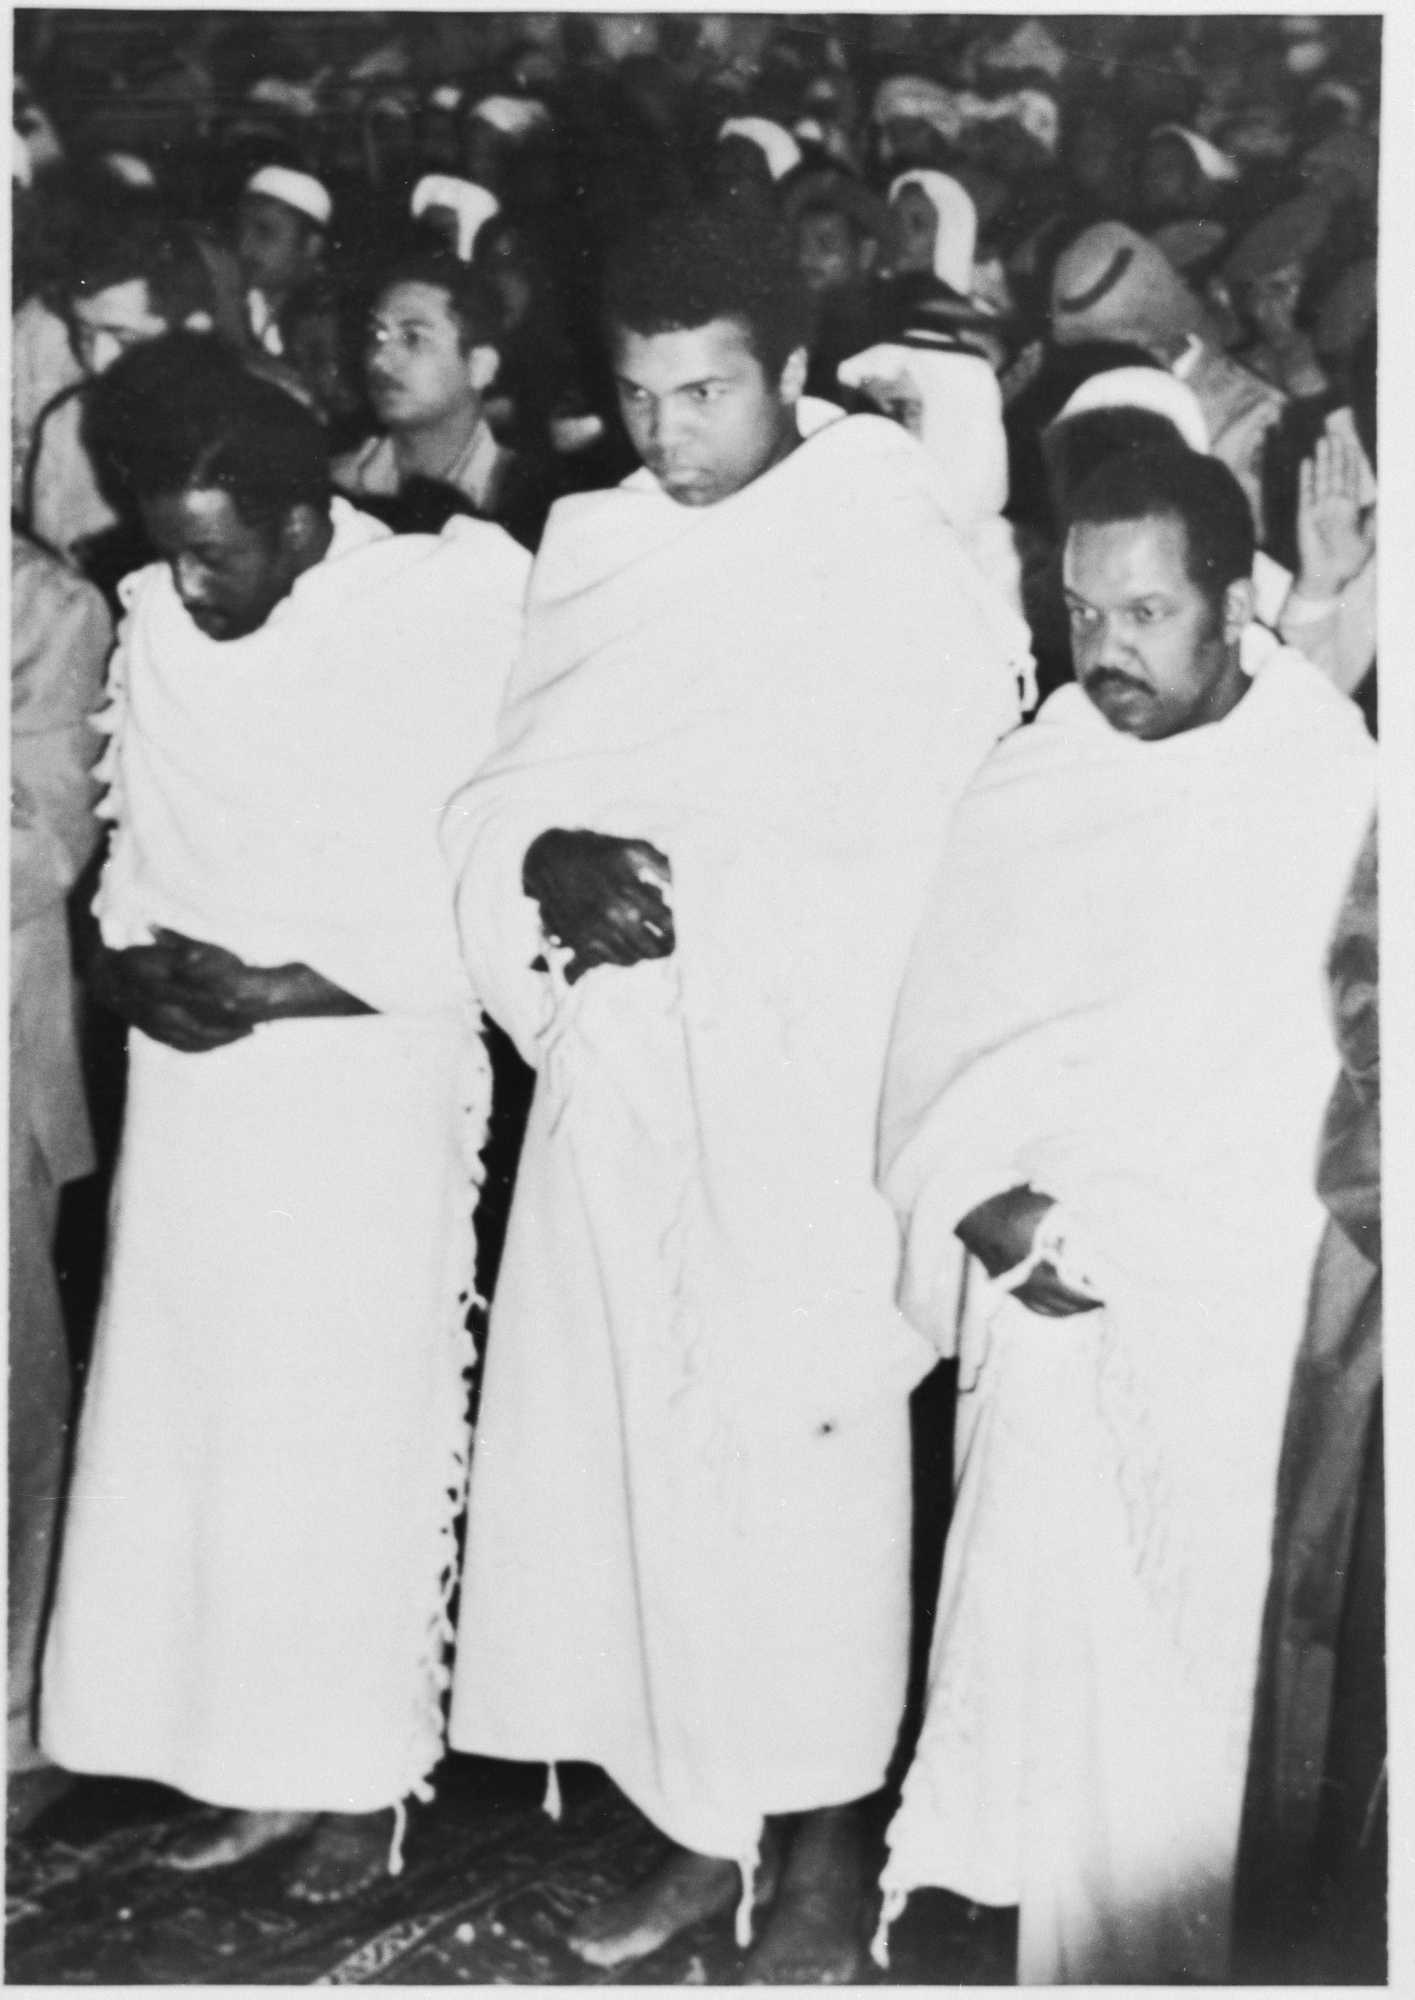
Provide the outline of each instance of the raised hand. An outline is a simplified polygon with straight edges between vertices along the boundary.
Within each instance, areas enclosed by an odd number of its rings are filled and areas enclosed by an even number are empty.
[[[1299,566],[1296,586],[1304,597],[1333,598],[1364,567],[1373,547],[1371,531],[1363,518],[1360,449],[1346,437],[1325,432],[1300,468],[1297,525]]]

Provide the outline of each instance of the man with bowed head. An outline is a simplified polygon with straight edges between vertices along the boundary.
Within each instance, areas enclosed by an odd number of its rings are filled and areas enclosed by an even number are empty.
[[[95,900],[88,972],[98,997],[130,1023],[128,1091],[106,1272],[43,1678],[41,1743],[61,1767],[159,1780],[215,1808],[177,1831],[167,1865],[196,1872],[294,1841],[290,1892],[310,1903],[342,1899],[398,1864],[404,1805],[439,1761],[457,1487],[465,1470],[474,1165],[487,1084],[435,830],[444,803],[486,751],[519,629],[527,559],[497,527],[459,519],[440,537],[398,536],[330,494],[324,436],[308,411],[232,363],[194,365],[177,336],[116,363],[101,385],[108,431],[160,560],[126,579],[101,770],[113,833]]]
[[[890,1837],[881,1941],[912,1890],[939,1887],[984,1904],[1018,1905],[1021,1983],[1222,1981],[1226,1977],[1233,1882],[1283,1412],[1322,1215],[1310,1178],[1332,1068],[1322,972],[1327,939],[1372,807],[1374,751],[1357,710],[1307,661],[1252,625],[1253,524],[1241,488],[1220,462],[1174,446],[1104,462],[1068,501],[1064,575],[1077,677],[984,764],[953,819],[905,979],[888,1062],[881,1128],[881,1182],[905,1229],[904,1305],[915,1325],[960,1362],[957,1479],[923,1730]]]
[[[707,207],[645,221],[612,258],[604,309],[621,410],[643,466],[619,488],[558,503],[532,579],[527,644],[510,691],[499,750],[448,815],[464,947],[478,993],[540,1072],[498,1284],[481,1412],[451,1725],[455,1747],[500,1757],[597,1761],[672,1843],[649,1879],[576,1921],[572,1948],[602,1969],[643,1959],[684,1929],[736,1907],[740,1943],[751,1942],[753,1904],[769,1906],[745,1969],[753,1982],[851,1981],[864,1964],[867,1887],[859,1805],[882,1783],[903,1708],[909,1614],[909,1393],[930,1357],[894,1309],[898,1237],[870,1179],[883,1047],[928,865],[961,786],[1016,716],[1026,636],[973,567],[952,528],[945,478],[899,426],[803,401],[806,308],[787,239],[747,208]]]

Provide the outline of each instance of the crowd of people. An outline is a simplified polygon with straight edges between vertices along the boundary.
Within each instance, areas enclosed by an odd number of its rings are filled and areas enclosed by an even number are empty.
[[[665,1836],[660,1867],[571,1927],[572,1950],[603,1971],[734,1912],[750,1983],[851,1983],[930,1888],[1016,1910],[1023,1983],[1206,1981],[1383,1964],[1384,1781],[1375,794],[1378,22],[1355,17],[179,16],[100,34],[36,9],[18,31],[13,141],[10,1825],[19,1831],[73,1771],[158,1779],[203,1803],[163,1859],[195,1872],[281,1849],[296,1899],[348,1899],[390,1870],[446,1748],[527,1761],[598,1764]],[[78,1410],[52,1247],[62,1188],[95,1168],[79,1043],[96,1028],[125,1091],[91,1357]],[[907,1702],[911,1634],[936,1608],[911,1594],[911,1394],[942,1358],[957,1368],[954,1492],[922,1703]]]

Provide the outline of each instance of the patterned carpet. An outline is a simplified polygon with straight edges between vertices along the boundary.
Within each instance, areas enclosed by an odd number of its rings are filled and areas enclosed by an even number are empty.
[[[660,1837],[600,1774],[578,1766],[561,1772],[565,1814],[557,1824],[541,1811],[544,1771],[455,1756],[443,1770],[435,1803],[416,1810],[409,1829],[405,1872],[352,1904],[314,1912],[283,1897],[279,1856],[268,1854],[216,1875],[184,1877],[155,1866],[154,1856],[190,1804],[159,1786],[87,1779],[47,1811],[7,1853],[7,1985],[265,1984],[647,1984],[722,1985],[741,1980],[730,1917],[706,1924],[626,1972],[593,1973],[570,1955],[560,1940],[575,1914],[642,1875],[663,1851]],[[979,1911],[949,1896],[918,1897],[895,1930],[887,1984],[1009,1984],[1014,1936],[1010,1912]]]

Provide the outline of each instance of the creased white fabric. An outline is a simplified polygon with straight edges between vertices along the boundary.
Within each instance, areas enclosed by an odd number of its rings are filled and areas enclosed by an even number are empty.
[[[1254,634],[1251,690],[1224,722],[1150,745],[1113,732],[1077,686],[1054,694],[1034,726],[998,749],[961,804],[904,987],[887,1077],[881,1144],[882,1182],[906,1228],[905,1304],[914,1322],[960,1359],[959,1467],[924,1731],[892,1831],[886,1889],[942,1885],[984,1902],[1019,1903],[1022,1983],[1222,1977],[1278,1443],[1320,1210],[1312,1189],[1316,1141],[1333,1063],[1321,976],[1327,937],[1373,798],[1373,753],[1359,716],[1305,660]],[[980,1199],[1025,1182],[1061,1201],[1096,1268],[1105,1310],[1058,1323],[1006,1301],[985,1319],[970,1300],[955,1226]]]
[[[112,749],[99,771],[118,786],[109,805],[118,827],[96,906],[109,944],[142,943],[157,923],[220,943],[256,965],[304,961],[380,1010],[441,1010],[465,995],[437,832],[439,809],[486,752],[520,630],[520,602],[530,560],[499,528],[458,519],[440,537],[398,536],[336,499],[334,545],[255,634],[228,643],[206,639],[188,619],[165,567],[154,565],[121,586],[128,607],[110,684]]]
[[[906,1603],[902,1401],[927,1355],[892,1307],[898,1238],[869,1184],[881,1061],[918,900],[954,798],[991,743],[1015,720],[1023,629],[991,595],[948,526],[935,467],[897,427],[876,418],[830,422],[763,478],[710,510],[678,508],[647,475],[556,508],[533,581],[527,641],[495,758],[448,815],[464,944],[476,989],[540,1071],[491,1334],[453,1716],[454,1743],[500,1755],[596,1758],[675,1839],[736,1857],[751,1848],[761,1814],[850,1798],[878,1783],[899,1713]],[[519,875],[528,842],[556,824],[654,840],[671,859],[678,946],[668,962],[592,972],[574,988],[529,966],[543,944]]]
[[[163,568],[129,579],[104,772],[116,835],[96,906],[111,944],[141,941],[153,923],[171,924],[263,964],[302,960],[383,1010],[367,1016],[270,1023],[226,1049],[188,1056],[134,1032],[108,1268],[82,1422],[44,1678],[42,1744],[64,1767],[152,1778],[227,1807],[371,1811],[420,1790],[441,1753],[456,1504],[468,1460],[466,1381],[475,1199],[490,1080],[459,958],[436,827],[449,792],[486,752],[517,631],[525,558],[494,528],[397,539],[340,503],[331,553],[251,637],[219,646],[194,631]]]

